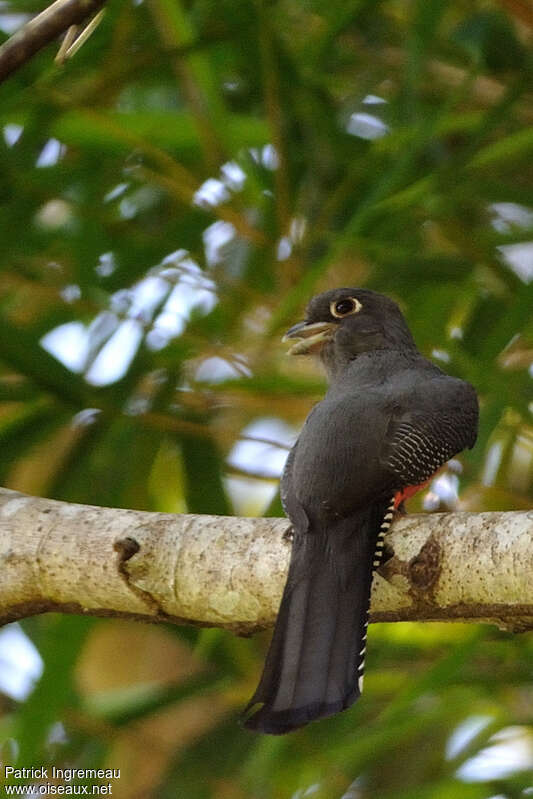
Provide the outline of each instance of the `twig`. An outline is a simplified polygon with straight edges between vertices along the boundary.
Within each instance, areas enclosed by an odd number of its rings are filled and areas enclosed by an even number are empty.
[[[96,13],[105,4],[106,0],[57,0],[53,4],[31,20],[7,40],[0,48],[0,83],[31,59],[35,53],[54,40],[62,33],[74,25],[78,25],[88,17]]]

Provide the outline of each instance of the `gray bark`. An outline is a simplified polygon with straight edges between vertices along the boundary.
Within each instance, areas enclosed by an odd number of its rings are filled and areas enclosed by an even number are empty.
[[[283,537],[289,526],[286,519],[242,518],[154,513],[78,505],[27,496],[0,488],[0,624],[46,611],[127,617],[137,619],[222,627],[243,635],[273,625],[285,580],[291,544]],[[512,630],[533,629],[533,511],[490,513],[453,513],[405,516],[395,521],[386,540],[391,556],[373,580],[372,621],[424,620],[490,622]]]

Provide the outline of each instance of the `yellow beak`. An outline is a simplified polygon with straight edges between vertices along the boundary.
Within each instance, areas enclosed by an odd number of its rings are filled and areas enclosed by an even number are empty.
[[[311,323],[301,322],[290,328],[281,340],[286,343],[293,339],[298,339],[288,351],[288,355],[303,355],[312,354],[318,351],[327,342],[332,340],[336,328],[336,324],[331,322],[323,322]]]

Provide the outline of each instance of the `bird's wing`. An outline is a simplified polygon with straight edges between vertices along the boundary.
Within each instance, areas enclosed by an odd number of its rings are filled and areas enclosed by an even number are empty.
[[[478,407],[475,392],[469,384],[452,378],[444,377],[428,382],[423,391],[423,396],[415,397],[411,405],[416,411],[400,408],[392,416],[381,457],[382,464],[393,474],[398,486],[418,485],[430,479],[435,472],[452,457],[463,449],[473,447],[477,432]]]

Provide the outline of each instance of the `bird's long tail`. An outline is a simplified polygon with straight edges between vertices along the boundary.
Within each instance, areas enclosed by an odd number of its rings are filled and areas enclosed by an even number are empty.
[[[289,573],[269,651],[259,685],[245,712],[261,704],[244,722],[247,728],[269,734],[284,734],[316,719],[332,715],[350,706],[361,695],[372,573],[380,563],[384,535],[391,523],[393,503],[389,504],[385,501],[370,506],[330,526],[324,533],[302,535],[295,531]]]

